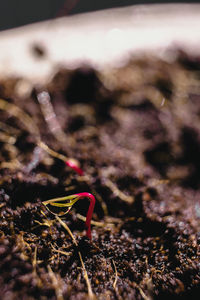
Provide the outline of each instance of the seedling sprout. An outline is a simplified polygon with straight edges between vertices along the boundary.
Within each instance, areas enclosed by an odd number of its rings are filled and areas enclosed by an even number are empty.
[[[86,233],[87,237],[91,240],[91,221],[94,208],[95,204],[95,198],[91,193],[83,192],[84,193],[80,193],[67,196],[59,198],[50,199],[43,202],[42,202],[51,213],[57,216],[61,216],[67,214],[75,203],[79,200],[84,198],[88,198],[90,199],[90,203],[89,208],[87,212],[85,225],[86,225],[87,232]]]

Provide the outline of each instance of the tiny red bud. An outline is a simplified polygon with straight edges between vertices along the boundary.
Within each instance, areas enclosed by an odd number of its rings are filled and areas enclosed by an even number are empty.
[[[78,162],[75,161],[77,160],[70,159],[66,161],[65,160],[65,164],[71,168],[77,173],[82,176],[83,174],[84,176],[84,173],[82,169],[78,166]]]

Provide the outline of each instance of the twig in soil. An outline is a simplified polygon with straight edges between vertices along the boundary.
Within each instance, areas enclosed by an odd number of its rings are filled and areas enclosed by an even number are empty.
[[[16,242],[17,248],[21,250],[20,256],[23,260],[27,260],[29,257],[29,253],[33,252],[32,251],[32,250],[30,246],[24,239],[23,233],[21,231],[20,233],[16,235]],[[28,254],[27,252],[28,249]]]
[[[113,283],[113,287],[115,291],[116,290],[116,286],[118,278],[118,274],[115,262],[116,261],[112,260],[115,272],[115,279]]]
[[[48,92],[44,90],[37,94],[37,99],[40,105],[41,110],[43,114],[45,120],[47,124],[49,129],[60,144],[66,143],[64,142],[67,140],[68,140],[70,145],[73,145],[74,143],[74,139],[70,137],[68,137],[62,129],[57,119],[57,117],[52,104],[51,102],[51,98]]]
[[[87,271],[84,264],[81,253],[80,251],[78,252],[81,263],[83,269],[84,275],[84,277],[86,281],[88,289],[88,293],[89,299],[94,300],[96,299],[96,297],[92,291],[91,285],[88,277]]]
[[[105,223],[99,222],[92,220],[91,219],[91,224],[98,227],[113,227],[116,226],[112,223]],[[86,217],[85,217],[82,215],[78,213],[76,215],[78,219],[79,219],[85,222],[86,221]]]
[[[64,300],[64,299],[61,289],[58,278],[56,276],[52,270],[50,266],[50,265],[47,266],[48,270],[49,276],[51,279],[52,283],[54,287],[57,300]]]
[[[11,136],[8,136],[6,137],[3,132],[2,134],[0,131],[0,141],[4,142],[4,144],[2,154],[3,152],[7,153],[7,159],[9,159],[9,161],[4,161],[4,160],[1,156],[0,159],[2,162],[0,163],[0,167],[3,168],[7,168],[12,169],[21,168],[22,166],[18,159],[17,160],[18,152],[18,151],[14,144],[15,144],[16,140],[15,138]],[[3,139],[2,135],[3,133],[4,137]]]
[[[49,220],[43,211],[42,210],[40,211],[41,213],[45,218],[46,219],[41,221],[43,221],[43,223],[37,220],[35,220],[33,221],[39,225],[34,226],[32,229],[33,230],[39,227],[40,226],[47,226],[50,230],[50,234],[52,234],[51,226],[52,226],[54,222],[55,224],[55,220]]]
[[[33,272],[36,273],[37,258],[37,246],[35,246],[33,259],[32,263],[33,267]]]
[[[105,185],[112,191],[114,195],[120,198],[121,200],[126,202],[127,203],[132,204],[134,201],[134,197],[126,195],[126,194],[119,190],[117,186],[109,179],[107,178],[105,181]]]
[[[39,172],[41,173],[36,174],[36,179],[40,180],[45,178],[47,179],[54,184],[58,184],[58,180],[59,182],[58,178],[55,177],[49,174],[44,172]]]
[[[98,193],[92,188],[91,190],[93,194],[95,193],[96,198],[99,202],[100,203],[103,210],[105,216],[109,215],[108,214],[108,210],[107,206],[105,202],[99,193]]]
[[[3,142],[7,143],[12,145],[15,144],[16,140],[16,138],[3,132],[0,132],[0,141]]]
[[[144,300],[152,300],[152,298],[149,294],[148,297],[144,292],[140,286],[140,285],[135,282],[131,283],[138,289],[140,293]],[[145,280],[145,284],[147,284],[148,290],[149,292],[149,276],[146,272],[147,276],[147,278],[148,278],[146,282]],[[142,280],[140,283],[141,283],[144,281]]]
[[[61,221],[63,220],[59,218],[60,217],[56,215],[56,218],[58,221],[69,234],[72,239],[72,240],[76,247],[77,246],[78,248],[78,245],[75,238],[70,229],[65,222]]]
[[[41,159],[41,147],[40,149],[37,145],[37,148],[36,146],[33,152],[33,157],[31,161],[29,163],[24,169],[24,170],[26,173],[30,173],[32,170],[36,168],[36,167],[39,163]]]
[[[15,128],[0,121],[0,129],[10,135],[18,136],[20,134],[20,130]]]
[[[135,284],[136,287],[139,291],[144,300],[151,300],[151,298],[147,296],[139,285]]]
[[[52,249],[53,251],[66,256],[69,257],[72,253],[73,252],[68,252],[57,249],[51,244]]]
[[[51,225],[51,223],[50,225],[48,221],[46,221],[42,223],[37,220],[35,220],[33,221],[41,226],[45,226],[50,227]],[[35,227],[34,226],[34,228],[35,228]]]
[[[5,111],[9,114],[12,115],[20,120],[26,126],[28,130],[38,138],[40,138],[40,133],[38,128],[30,116],[17,106],[4,100],[5,99],[0,99],[0,109],[1,109]]]
[[[51,100],[49,93],[46,91],[42,91],[37,94],[37,99],[40,105],[41,110],[43,114],[45,120],[49,128],[49,129],[53,134],[57,140],[61,143],[62,143],[67,140],[67,137],[61,127],[57,119]]]
[[[21,109],[15,105],[6,101],[5,100],[0,98],[0,109],[6,111],[8,114],[12,115],[18,119],[23,123],[30,133],[34,135],[36,137],[37,145],[47,152],[49,154],[54,157],[64,161],[64,163],[75,171],[80,175],[83,175],[83,170],[79,167],[79,163],[77,160],[70,158],[66,157],[66,156],[59,153],[58,153],[47,146],[41,139],[40,132],[38,127],[29,114],[26,113]]]
[[[81,253],[79,250],[78,253],[80,259],[84,274],[84,277],[87,285],[88,291],[88,293],[89,299],[94,300],[96,299],[96,297],[93,292],[91,286],[88,276],[87,271],[84,264]],[[78,247],[78,244],[75,238],[70,229],[67,225],[67,224],[62,221],[57,215],[56,218],[59,222],[67,231],[72,239],[72,240],[76,247]]]
[[[22,166],[20,162],[16,159],[13,160],[8,162],[4,162],[0,163],[0,168],[4,168],[13,169],[20,168]]]
[[[67,214],[75,203],[79,200],[84,198],[88,198],[90,199],[90,203],[86,218],[86,220],[85,224],[87,229],[87,234],[86,232],[87,237],[91,240],[91,221],[94,208],[95,204],[95,198],[92,194],[85,192],[81,193],[71,195],[64,197],[51,199],[46,201],[42,202],[51,213],[57,216],[59,215],[60,216]],[[52,211],[53,208],[57,207],[55,208],[65,209],[59,213],[59,212]]]
[[[49,226],[47,227],[51,227],[53,225],[54,221],[55,220],[49,220],[44,212],[41,210],[41,214],[45,217],[46,221],[44,222]]]
[[[120,294],[119,293],[118,286],[117,288],[118,275],[117,268],[114,260],[112,260],[112,261],[114,268],[115,274],[115,278],[113,284],[113,288],[117,297],[117,299],[122,300],[122,298]]]
[[[37,264],[37,246],[35,246],[33,258],[32,264],[33,268],[33,275],[36,279],[37,280],[37,284],[40,288],[42,286],[42,282],[38,275],[36,270]]]

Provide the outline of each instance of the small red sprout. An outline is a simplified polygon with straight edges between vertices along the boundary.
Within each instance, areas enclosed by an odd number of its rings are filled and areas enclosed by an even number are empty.
[[[82,169],[78,166],[78,162],[77,161],[73,159],[70,159],[66,161],[65,160],[65,164],[71,168],[80,175],[82,175],[80,176],[84,175],[84,173]]]
[[[94,208],[95,204],[95,198],[92,194],[87,192],[82,192],[84,193],[80,193],[67,196],[66,197],[56,198],[44,201],[43,203],[47,208],[49,211],[55,215],[59,215],[60,216],[68,213],[74,204],[79,200],[84,198],[88,198],[90,199],[90,203],[89,208],[87,212],[86,221],[85,223],[87,231],[86,233],[87,237],[91,240],[91,221]],[[62,211],[53,211],[54,208],[65,209]],[[67,207],[67,211],[66,209]]]

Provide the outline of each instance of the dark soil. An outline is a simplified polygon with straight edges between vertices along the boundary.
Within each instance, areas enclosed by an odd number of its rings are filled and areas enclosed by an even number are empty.
[[[2,81],[0,87],[0,97],[22,108],[25,112],[30,114],[39,128],[43,141],[50,147],[58,152],[78,160],[85,173],[84,177],[80,176],[58,159],[54,158],[38,147],[36,133],[25,126],[23,121],[4,111],[0,110],[0,250],[0,299],[89,299],[88,287],[78,252],[81,252],[93,293],[97,299],[184,299],[199,299],[200,285],[200,263],[199,259],[200,221],[200,58],[189,57],[181,51],[176,60],[171,63],[151,58],[134,59],[125,67],[115,70],[109,70],[99,73],[89,68],[83,67],[74,71],[60,70],[48,86],[33,87],[31,94],[23,93],[28,83],[23,79],[18,78]],[[95,195],[97,201],[93,215],[92,242],[85,236],[85,226],[82,216],[86,215],[88,207],[88,200],[79,201],[62,220],[68,225],[79,245],[75,246],[70,236],[57,219],[43,206],[42,201],[80,192],[89,192]],[[50,122],[42,112],[42,108],[38,101],[38,94],[43,91],[48,91],[56,116],[50,114]],[[48,115],[49,104],[43,107]]]

